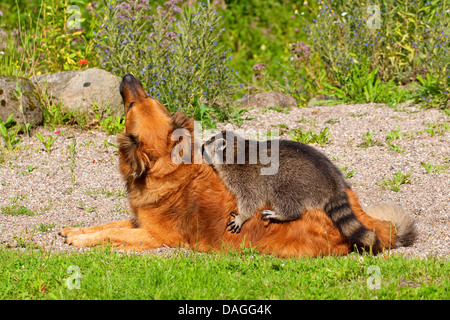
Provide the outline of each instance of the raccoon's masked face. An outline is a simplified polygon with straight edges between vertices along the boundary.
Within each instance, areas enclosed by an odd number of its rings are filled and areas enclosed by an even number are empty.
[[[226,139],[223,138],[222,133],[213,137],[204,143],[202,147],[202,151],[203,157],[207,163],[211,165],[224,164],[226,156],[226,148],[227,144]]]

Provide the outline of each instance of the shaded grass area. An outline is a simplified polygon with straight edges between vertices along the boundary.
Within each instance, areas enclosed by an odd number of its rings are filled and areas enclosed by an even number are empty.
[[[95,248],[83,254],[57,254],[44,251],[16,250],[0,247],[0,263],[2,270],[0,274],[0,299],[188,299],[372,299],[449,299],[450,265],[448,259],[434,258],[419,260],[398,256],[387,258],[353,254],[343,257],[308,258],[302,259],[281,259],[266,255],[260,255],[250,250],[240,253],[212,254],[187,254],[178,252],[166,257],[146,254],[140,255],[122,253],[105,248]]]

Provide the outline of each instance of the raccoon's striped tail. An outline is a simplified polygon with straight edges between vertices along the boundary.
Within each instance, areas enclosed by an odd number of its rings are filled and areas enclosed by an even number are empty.
[[[357,195],[350,189],[346,189],[344,194],[330,202],[325,208],[325,211],[340,231],[343,236],[353,245],[368,252],[376,253],[384,249],[391,249],[412,244],[416,237],[416,230],[413,222],[405,213],[401,208],[392,204],[386,204],[374,206],[367,209],[367,214],[361,207]]]

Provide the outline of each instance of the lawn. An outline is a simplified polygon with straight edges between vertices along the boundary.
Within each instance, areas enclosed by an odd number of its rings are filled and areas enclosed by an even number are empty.
[[[168,256],[128,254],[101,247],[82,254],[66,254],[27,250],[14,250],[3,247],[0,251],[0,263],[2,270],[0,277],[0,299],[66,299],[70,300],[99,299],[108,299],[217,300],[233,300],[348,299],[449,299],[450,265],[449,260],[434,258],[419,260],[396,255],[388,258],[353,254],[343,257],[334,257],[295,259],[282,259],[266,255],[261,255],[251,250],[241,253],[211,254],[188,254],[180,251]]]

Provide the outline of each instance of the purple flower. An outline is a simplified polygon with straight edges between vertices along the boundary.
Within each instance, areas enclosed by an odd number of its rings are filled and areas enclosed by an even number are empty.
[[[294,59],[297,61],[308,61],[312,53],[312,50],[310,46],[301,41],[300,41],[296,43],[292,43],[290,52],[294,55]]]
[[[265,70],[266,66],[264,63],[259,63],[257,64],[252,67],[252,71],[261,71]]]
[[[170,1],[166,1],[164,4],[164,6],[169,7],[177,5],[180,1],[181,0],[168,0]]]

